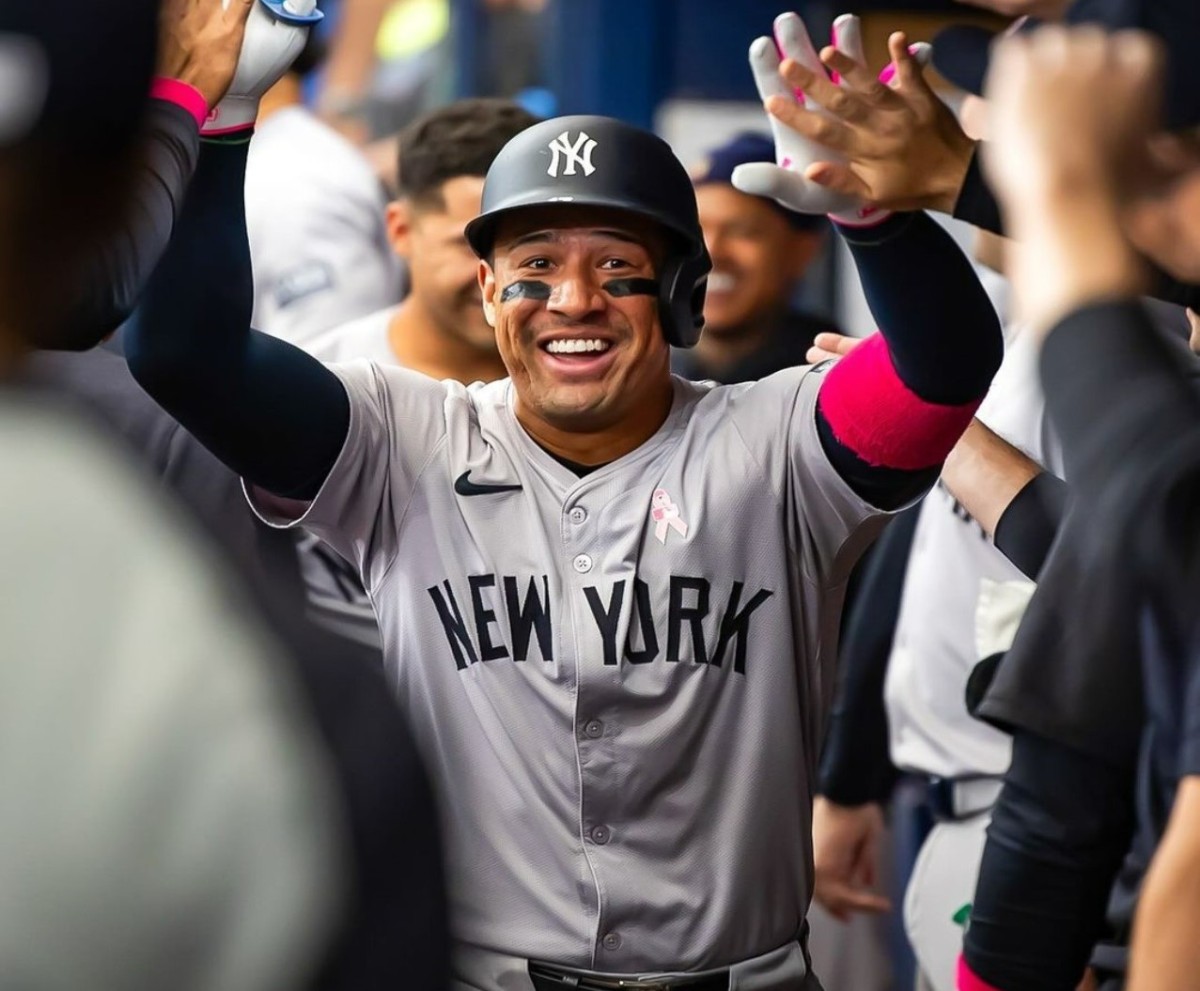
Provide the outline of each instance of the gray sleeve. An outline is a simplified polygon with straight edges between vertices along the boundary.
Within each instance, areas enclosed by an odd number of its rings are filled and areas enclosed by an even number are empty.
[[[887,514],[863,500],[837,472],[824,451],[816,427],[816,401],[826,366],[786,369],[747,387],[732,400],[733,423],[784,506],[793,528],[792,537],[802,571],[809,581],[823,588],[843,584],[857,559],[881,529]]]
[[[399,534],[413,493],[422,473],[442,446],[446,435],[446,412],[454,386],[405,369],[360,361],[329,366],[344,384],[350,403],[350,424],[346,440],[334,466],[314,501],[306,504],[278,498],[251,486],[245,487],[253,509],[268,524],[279,527],[305,526],[358,568],[368,591],[374,588],[396,558]]]

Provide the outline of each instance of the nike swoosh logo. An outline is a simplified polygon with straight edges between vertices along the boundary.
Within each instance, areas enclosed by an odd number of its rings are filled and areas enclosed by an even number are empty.
[[[454,491],[461,496],[474,496],[491,494],[500,492],[522,490],[522,485],[494,485],[474,483],[470,481],[470,471],[467,471],[457,478],[454,484]]]

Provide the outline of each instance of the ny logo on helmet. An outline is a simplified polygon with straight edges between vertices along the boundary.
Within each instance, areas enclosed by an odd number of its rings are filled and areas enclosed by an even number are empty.
[[[548,175],[555,178],[559,177],[559,168],[561,159],[565,158],[565,167],[561,173],[565,176],[575,176],[577,164],[582,168],[585,176],[590,176],[595,170],[590,157],[598,143],[589,137],[586,132],[580,131],[576,140],[572,144],[568,130],[563,132],[550,143],[549,147],[554,156],[548,169]]]

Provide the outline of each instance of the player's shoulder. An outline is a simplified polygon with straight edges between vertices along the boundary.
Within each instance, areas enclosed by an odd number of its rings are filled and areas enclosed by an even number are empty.
[[[379,413],[400,420],[431,423],[439,420],[448,431],[494,417],[510,408],[510,379],[487,383],[479,382],[467,384],[452,379],[438,379],[401,365],[360,358],[352,361],[332,362],[325,364],[340,379],[350,398],[352,406],[366,404],[376,408]]]
[[[730,384],[722,384],[711,381],[692,381],[675,376],[676,393],[686,402],[694,405],[698,414],[706,416],[724,415],[735,409],[744,409],[793,401],[804,388],[817,386],[829,363],[814,366],[806,365],[787,368],[755,381]]]

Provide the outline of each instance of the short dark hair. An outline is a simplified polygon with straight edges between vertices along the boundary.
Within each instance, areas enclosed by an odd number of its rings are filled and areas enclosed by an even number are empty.
[[[494,159],[509,140],[540,120],[512,101],[492,98],[477,98],[458,101],[423,115],[405,128],[399,138],[398,187],[400,196],[422,206],[441,208],[445,206],[440,187],[447,181],[460,176],[485,176]]]

